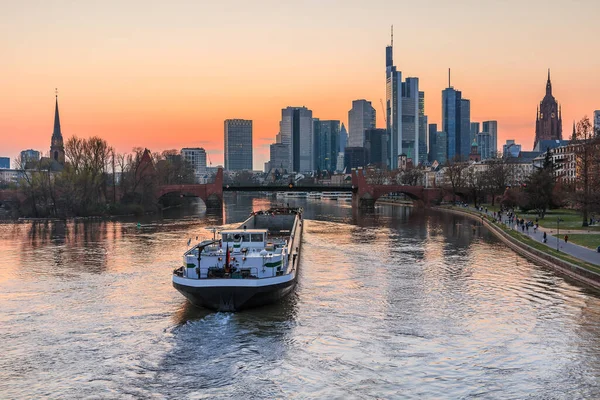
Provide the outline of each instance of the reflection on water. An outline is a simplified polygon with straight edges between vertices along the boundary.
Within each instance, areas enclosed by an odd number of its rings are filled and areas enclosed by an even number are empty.
[[[2,398],[151,398],[397,398],[600,398],[600,301],[597,294],[575,285],[509,251],[481,226],[457,216],[403,207],[383,206],[368,214],[352,211],[350,204],[331,201],[289,200],[290,205],[304,206],[306,222],[297,291],[278,304],[235,314],[212,312],[190,306],[170,284],[170,273],[180,262],[188,239],[212,237],[208,227],[239,223],[254,210],[266,207],[275,199],[228,193],[223,213],[210,213],[197,207],[167,210],[161,218],[147,216],[138,220],[0,224],[0,342],[4,347],[0,360],[0,393]]]

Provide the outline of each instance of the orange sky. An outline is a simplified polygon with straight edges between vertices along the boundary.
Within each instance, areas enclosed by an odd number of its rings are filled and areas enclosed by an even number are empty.
[[[499,1],[485,2],[470,0],[409,2],[401,1],[307,0],[300,2],[230,0],[217,2],[195,1],[138,1],[118,2],[22,1],[5,3],[0,20],[0,49],[4,56],[0,68],[4,95],[0,97],[0,156],[14,157],[26,147],[48,152],[53,123],[54,88],[58,86],[63,136],[101,136],[122,153],[138,145],[155,151],[200,145],[209,151],[213,165],[223,163],[223,119],[242,118],[254,120],[255,169],[261,169],[268,156],[268,148],[278,130],[281,107],[304,105],[312,109],[314,118],[346,120],[353,99],[364,98],[371,100],[378,113],[377,126],[384,126],[379,99],[385,97],[385,47],[389,41],[389,25],[394,24],[395,63],[404,76],[417,76],[426,95],[426,111],[430,122],[441,123],[441,92],[447,85],[447,67],[452,67],[452,85],[470,99],[472,121],[499,120],[499,145],[513,137],[529,151],[533,142],[536,106],[544,95],[547,68],[551,68],[555,98],[562,104],[564,134],[570,134],[572,122],[600,108],[600,55],[598,51],[600,2],[593,0],[566,2],[557,0]]]

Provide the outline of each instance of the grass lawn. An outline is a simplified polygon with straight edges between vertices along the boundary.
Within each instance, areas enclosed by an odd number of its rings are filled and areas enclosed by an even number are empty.
[[[569,241],[574,243],[591,249],[596,250],[599,245],[600,247],[600,235],[596,234],[569,234]]]
[[[487,208],[489,212],[495,212],[499,211],[500,207],[501,206],[497,203],[493,206],[490,204],[481,204],[482,207]]]
[[[559,223],[560,229],[573,229],[587,231],[600,231],[600,225],[595,225],[587,227],[582,227],[582,215],[577,211],[565,209],[557,209],[548,211],[543,219],[538,220],[540,226],[548,229],[552,229],[556,230],[557,226],[557,218],[561,218],[560,225]],[[531,220],[535,221],[537,214],[533,213],[517,213],[519,218],[524,218],[527,220]]]

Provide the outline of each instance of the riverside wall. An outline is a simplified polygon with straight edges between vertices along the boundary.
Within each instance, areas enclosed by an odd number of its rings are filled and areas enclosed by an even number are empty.
[[[600,289],[600,274],[594,272],[564,260],[560,259],[517,240],[506,233],[500,228],[480,215],[460,210],[441,207],[432,207],[432,209],[468,217],[474,220],[482,222],[484,226],[514,251],[532,261],[536,262],[554,270],[559,273],[566,276],[597,289]]]

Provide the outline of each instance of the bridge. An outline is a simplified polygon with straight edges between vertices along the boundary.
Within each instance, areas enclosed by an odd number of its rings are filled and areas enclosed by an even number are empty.
[[[223,170],[219,169],[214,183],[186,185],[172,185],[160,186],[159,197],[171,193],[175,193],[181,196],[194,196],[202,199],[209,208],[222,207],[223,192],[297,192],[328,191],[351,192],[353,207],[364,209],[373,208],[377,199],[387,194],[396,193],[402,193],[419,204],[427,207],[441,200],[443,195],[442,189],[436,188],[426,188],[422,186],[368,184],[364,169],[353,170],[351,176],[351,185],[329,185],[307,184],[296,185],[292,184],[286,185],[223,185]]]
[[[418,204],[428,207],[443,199],[443,190],[439,188],[426,188],[422,186],[394,185],[372,184],[368,183],[365,176],[365,170],[361,169],[357,169],[351,171],[352,186],[358,189],[353,193],[352,202],[354,207],[365,209],[373,208],[377,199],[385,195],[393,193],[400,193],[404,194]]]
[[[208,208],[221,208],[223,204],[223,192],[254,192],[258,191],[281,192],[299,192],[322,191],[352,192],[352,206],[363,209],[373,208],[377,199],[387,194],[396,193],[402,193],[417,203],[427,207],[441,200],[443,195],[443,190],[439,188],[426,188],[422,186],[392,185],[372,184],[368,183],[363,169],[353,170],[351,174],[351,185],[321,185],[315,184],[291,185],[223,185],[223,170],[219,169],[213,183],[201,184],[166,185],[158,186],[158,198],[169,195],[176,195],[182,197],[196,197],[202,199]],[[21,204],[26,198],[22,192],[13,190],[0,190],[0,204],[12,203]]]

